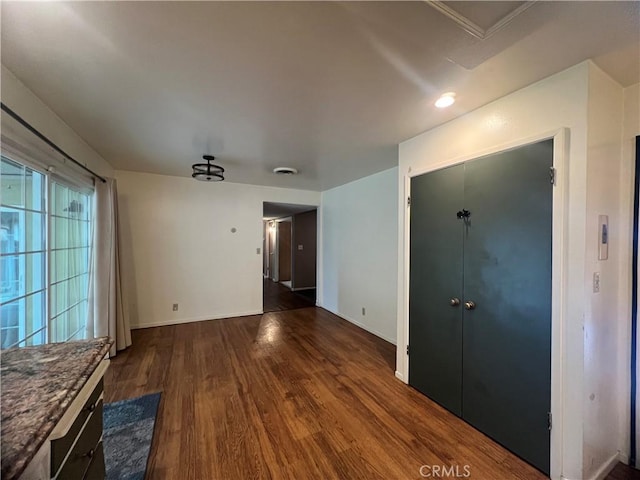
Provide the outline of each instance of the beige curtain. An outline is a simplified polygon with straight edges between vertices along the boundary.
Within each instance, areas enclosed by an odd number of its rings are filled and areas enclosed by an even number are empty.
[[[121,273],[121,266],[117,190],[116,179],[107,178],[105,183],[97,179],[95,187],[95,213],[93,225],[93,244],[91,262],[91,277],[89,293],[89,314],[88,322],[89,334],[94,337],[109,336],[115,341],[110,351],[110,356],[115,356],[117,351],[122,350],[131,345],[131,336],[127,292],[123,285]]]

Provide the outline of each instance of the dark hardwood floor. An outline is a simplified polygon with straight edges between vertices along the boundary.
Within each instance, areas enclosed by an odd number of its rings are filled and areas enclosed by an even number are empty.
[[[315,289],[295,292],[286,287],[267,278],[263,279],[263,312],[272,312],[290,310],[315,306]]]
[[[640,471],[628,466],[621,463],[618,463],[614,469],[606,478],[606,480],[640,480]]]
[[[106,403],[158,391],[162,393],[147,475],[148,479],[421,479],[420,470],[448,467],[463,475],[468,467],[472,479],[541,479],[544,475],[393,376],[396,347],[321,309],[315,307],[261,315],[138,330],[133,332],[133,346],[113,359],[106,376],[105,397]]]

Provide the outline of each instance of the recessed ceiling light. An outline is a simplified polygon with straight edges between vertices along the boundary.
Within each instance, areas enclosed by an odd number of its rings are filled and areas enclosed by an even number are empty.
[[[284,175],[294,175],[298,173],[298,170],[294,168],[290,167],[277,167],[273,169],[273,173],[275,174]]]
[[[435,105],[438,108],[445,108],[450,106],[455,102],[455,98],[456,94],[453,92],[448,92],[443,94],[436,100]]]

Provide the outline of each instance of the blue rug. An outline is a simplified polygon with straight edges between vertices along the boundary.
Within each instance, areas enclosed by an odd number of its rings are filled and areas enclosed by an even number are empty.
[[[107,480],[143,480],[145,476],[148,458],[152,441],[156,416],[160,399],[160,393],[155,393],[136,398],[105,404],[103,416],[103,443]]]

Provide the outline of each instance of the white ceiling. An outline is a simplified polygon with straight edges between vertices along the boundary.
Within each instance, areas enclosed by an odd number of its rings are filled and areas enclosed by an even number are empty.
[[[1,2],[2,63],[117,169],[187,176],[204,153],[216,155],[216,162],[225,168],[226,181],[320,190],[342,184],[397,165],[397,143],[590,57],[624,87],[640,81],[640,2],[536,2],[484,39],[468,32],[461,23],[425,2]],[[526,2],[449,2],[441,2],[486,31]],[[458,92],[458,102],[447,111],[436,110],[432,104],[439,93],[451,90]],[[277,176],[270,173],[275,166],[293,166],[301,172],[296,176]]]

